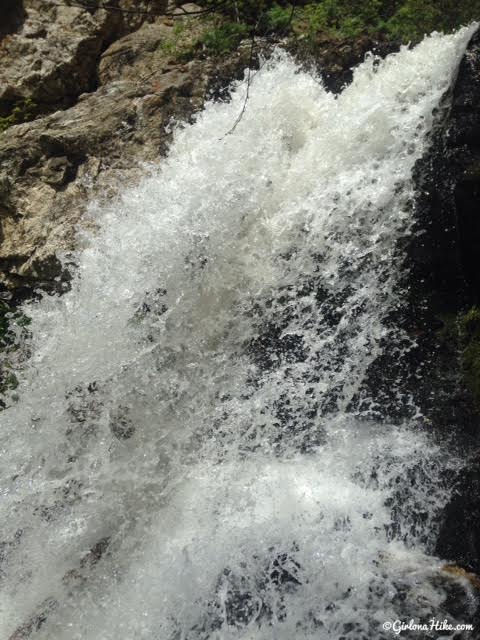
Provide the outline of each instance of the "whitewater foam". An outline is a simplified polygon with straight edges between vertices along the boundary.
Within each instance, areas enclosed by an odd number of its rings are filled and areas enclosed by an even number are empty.
[[[451,36],[434,35],[381,61],[370,55],[355,71],[353,82],[337,97],[326,91],[319,79],[300,70],[286,54],[280,52],[254,76],[246,111],[233,135],[225,136],[243,106],[245,86],[239,83],[228,103],[210,103],[192,125],[177,128],[168,158],[149,170],[141,185],[126,190],[117,201],[89,209],[100,230],[82,240],[70,293],[25,306],[31,319],[30,360],[19,370],[20,385],[2,415],[1,482],[2,593],[0,631],[3,638],[29,620],[45,619],[34,637],[90,640],[125,639],[196,640],[320,638],[381,639],[383,621],[444,611],[447,591],[439,576],[440,560],[431,556],[440,512],[450,496],[444,470],[457,467],[430,438],[407,389],[400,387],[395,402],[406,410],[404,424],[377,417],[376,398],[363,386],[370,367],[387,346],[401,358],[404,342],[400,330],[386,321],[392,309],[402,308],[404,293],[399,286],[404,258],[397,247],[412,231],[414,192],[411,176],[414,164],[425,152],[437,109],[450,86],[472,29],[464,29]]]

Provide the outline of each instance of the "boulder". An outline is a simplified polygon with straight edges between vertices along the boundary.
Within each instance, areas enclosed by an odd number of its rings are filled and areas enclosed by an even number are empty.
[[[165,128],[172,116],[187,118],[202,103],[207,79],[193,62],[144,82],[122,81],[113,82],[93,93],[84,95],[75,106],[34,121],[9,128],[0,138],[0,221],[1,227],[0,266],[3,282],[8,287],[23,288],[38,284],[51,289],[60,270],[55,253],[75,248],[75,226],[83,215],[88,200],[96,195],[112,193],[113,185],[133,181],[139,173],[135,168],[142,161],[157,159],[166,149],[169,135]]]
[[[51,0],[42,1],[26,0],[24,6],[26,14],[21,25],[16,32],[6,35],[0,42],[0,113],[8,114],[14,106],[27,98],[34,103],[40,112],[59,106],[71,105],[81,93],[92,90],[96,83],[96,62],[101,52],[123,28],[121,14],[103,10],[90,12],[76,6],[59,6]]]
[[[98,67],[98,76],[100,84],[104,85],[120,77],[131,80],[137,80],[143,77],[148,76],[165,69],[170,58],[168,50],[168,46],[173,36],[173,27],[162,22],[156,21],[152,23],[145,23],[136,31],[121,38],[113,43],[102,55]]]

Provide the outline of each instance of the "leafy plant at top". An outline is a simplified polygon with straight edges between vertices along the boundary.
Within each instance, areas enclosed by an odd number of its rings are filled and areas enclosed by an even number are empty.
[[[392,11],[392,2],[388,3],[384,0],[367,0],[363,1],[355,0],[324,0],[320,2],[309,3],[304,8],[297,11],[296,32],[305,34],[311,38],[320,33],[335,37],[354,37],[363,32],[370,33],[379,31],[387,14],[388,17],[387,4]]]
[[[292,7],[290,6],[283,7],[276,4],[270,9],[266,13],[264,21],[264,27],[266,31],[273,32],[285,32],[289,29],[292,18]]]
[[[212,8],[211,18],[216,25],[197,40],[213,55],[222,55],[234,50],[248,34],[266,35],[271,34],[283,35],[293,31],[296,35],[307,36],[313,46],[319,34],[338,39],[357,37],[361,34],[386,37],[403,42],[416,42],[432,30],[450,31],[474,19],[480,19],[480,0],[320,0],[309,2],[302,0],[289,1],[277,0],[199,0],[205,9]]]
[[[362,33],[373,35],[384,34],[395,40],[406,42],[417,42],[426,34],[435,30],[447,32],[480,18],[480,0],[329,0],[317,0],[297,9],[294,24],[294,31],[299,35],[308,35],[313,42],[318,34],[323,34],[330,37],[347,38],[356,37]]]
[[[210,54],[217,55],[221,55],[229,52],[235,49],[239,44],[249,33],[249,29],[247,25],[243,23],[227,22],[211,30],[206,32],[201,39],[201,41]]]

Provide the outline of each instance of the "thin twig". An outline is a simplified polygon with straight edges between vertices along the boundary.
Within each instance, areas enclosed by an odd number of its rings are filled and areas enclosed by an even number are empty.
[[[217,11],[232,0],[220,0],[213,6],[197,11],[187,11],[181,7],[183,13],[170,13],[162,12],[144,11],[137,9],[125,9],[117,6],[100,3],[97,4],[83,3],[72,1],[68,3],[64,2],[52,2],[53,6],[72,7],[97,10],[102,9],[127,14],[170,17],[189,16],[197,16],[209,14]],[[242,119],[245,113],[250,94],[250,88],[253,78],[263,65],[253,74],[252,69],[255,45],[255,39],[260,17],[252,31],[251,38],[250,56],[249,60],[247,78],[247,85],[245,99],[240,113],[236,119],[232,127],[225,135],[225,137],[233,133]],[[293,0],[290,16],[284,30],[286,34],[290,27],[294,17],[296,6],[296,0]],[[238,14],[237,3],[234,0],[234,8]]]
[[[252,69],[254,53],[256,31],[258,26],[258,20],[252,32],[251,41],[250,56],[247,75],[247,84],[245,97],[241,112],[238,115],[231,129],[224,135],[222,139],[233,133],[241,121],[245,113],[250,94],[250,89],[252,81],[255,76],[262,68],[263,64],[259,66],[259,69],[252,75]],[[296,0],[293,0],[290,16],[287,24],[284,30],[286,34],[289,30],[294,17],[296,6]]]
[[[96,4],[76,2],[73,0],[70,2],[64,2],[52,1],[51,4],[55,6],[64,7],[74,7],[90,10],[97,10],[102,9],[108,11],[112,11],[125,14],[152,16],[177,17],[188,16],[199,16],[209,14],[215,12],[232,0],[219,0],[219,2],[211,7],[196,11],[188,11],[180,7],[183,13],[171,13],[160,11],[157,12],[149,10],[133,9],[122,8],[114,5],[100,3]]]
[[[235,121],[231,129],[226,133],[224,137],[232,134],[235,130],[242,119],[246,110],[248,99],[249,99],[251,82],[252,80],[252,69],[254,53],[256,29],[252,30],[250,53],[247,76],[247,84],[245,97],[242,109]]]
[[[287,32],[289,29],[292,23],[294,16],[296,8],[296,0],[293,0],[292,2],[292,6],[290,15],[289,20],[285,28],[285,32]]]

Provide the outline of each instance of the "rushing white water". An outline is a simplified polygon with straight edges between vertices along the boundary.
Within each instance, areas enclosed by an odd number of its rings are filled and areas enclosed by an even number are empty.
[[[29,305],[31,358],[21,371],[18,396],[1,415],[1,567],[0,637],[27,637],[76,640],[339,639],[383,638],[382,622],[444,613],[448,580],[440,575],[441,559],[431,557],[440,512],[449,496],[444,469],[456,465],[431,441],[407,390],[398,385],[394,405],[410,418],[395,423],[364,381],[370,366],[388,346],[394,357],[401,357],[401,334],[385,319],[402,305],[400,240],[412,232],[412,166],[424,154],[435,111],[450,86],[471,30],[448,36],[433,35],[416,47],[379,61],[370,56],[356,71],[353,83],[336,98],[284,55],[279,55],[255,76],[247,109],[234,134],[225,136],[242,107],[245,85],[238,85],[229,104],[209,104],[193,125],[177,130],[169,157],[113,204],[92,209],[100,231],[85,239],[70,293]]]

